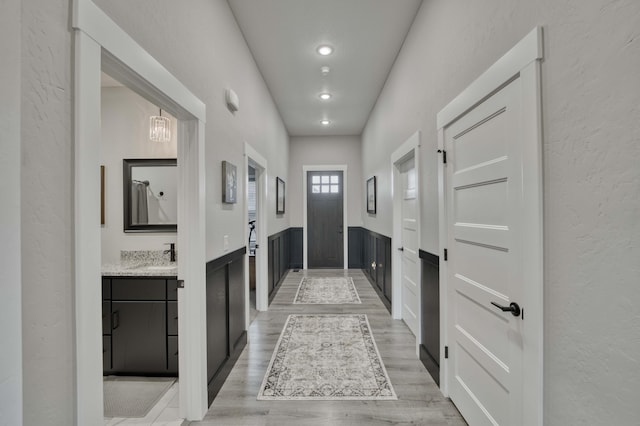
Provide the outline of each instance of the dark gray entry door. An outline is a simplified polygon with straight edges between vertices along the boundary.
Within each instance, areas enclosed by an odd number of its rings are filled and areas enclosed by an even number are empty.
[[[308,261],[308,268],[344,268],[344,256],[343,235],[344,231],[343,214],[343,171],[314,171],[307,174],[307,191]]]

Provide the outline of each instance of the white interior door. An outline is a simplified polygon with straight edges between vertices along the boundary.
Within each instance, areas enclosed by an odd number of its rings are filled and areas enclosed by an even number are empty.
[[[522,303],[522,243],[521,208],[523,195],[521,121],[522,116],[520,78],[515,80],[469,111],[443,130],[447,158],[445,189],[447,198],[448,266],[448,290],[449,382],[451,398],[471,425],[522,425],[523,367],[523,314],[513,304]],[[503,312],[497,305],[510,309],[510,303],[514,310]]]
[[[402,318],[415,336],[419,336],[419,305],[420,301],[419,282],[419,244],[417,184],[417,177],[415,161],[415,156],[398,165],[399,174],[401,185],[401,218],[402,222],[401,233],[402,242],[401,263],[402,303]]]

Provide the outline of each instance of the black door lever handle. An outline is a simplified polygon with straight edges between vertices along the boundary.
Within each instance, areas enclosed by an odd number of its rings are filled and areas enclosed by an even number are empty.
[[[513,302],[511,302],[509,306],[502,306],[494,302],[491,302],[491,304],[502,310],[504,312],[511,312],[513,316],[517,316],[516,317],[520,316],[521,310],[521,309],[517,303]]]

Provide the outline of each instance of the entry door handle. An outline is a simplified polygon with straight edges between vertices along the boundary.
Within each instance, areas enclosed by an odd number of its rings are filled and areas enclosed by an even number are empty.
[[[512,315],[517,317],[520,316],[521,310],[521,309],[517,303],[513,302],[511,302],[509,306],[503,306],[493,302],[490,303],[504,312],[511,312]]]
[[[341,224],[338,229],[338,233],[341,234],[343,233],[343,227]]]

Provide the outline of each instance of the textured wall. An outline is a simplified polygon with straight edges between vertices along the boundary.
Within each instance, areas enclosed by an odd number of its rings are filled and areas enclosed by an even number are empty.
[[[361,147],[360,137],[354,136],[333,136],[331,137],[292,137],[290,147],[290,161],[289,172],[290,178],[287,184],[287,207],[291,220],[291,226],[302,227],[304,222],[303,213],[303,180],[302,165],[339,165],[344,164],[348,165],[347,194],[347,226],[362,226],[363,191],[364,183],[361,170]]]
[[[69,30],[69,0],[22,0],[22,103],[21,107],[22,155],[21,183],[22,235],[23,359],[24,425],[72,425],[74,413],[73,324],[73,199],[73,158],[71,108],[71,34]]]
[[[637,403],[640,392],[640,290],[640,267],[638,248],[640,244],[640,21],[640,2],[629,0],[556,1],[496,0],[477,2],[425,0],[363,134],[363,174],[381,176],[381,206],[389,202],[389,154],[418,129],[422,130],[423,193],[421,249],[438,252],[437,155],[436,113],[538,24],[544,27],[545,58],[542,67],[544,138],[545,320],[545,425],[607,424],[626,425],[637,424],[640,411]],[[366,227],[384,234],[391,232],[391,204],[374,218],[364,217]]]
[[[207,105],[206,143],[206,179],[207,261],[223,255],[223,235],[229,235],[229,247],[231,251],[245,245],[244,203],[243,199],[232,205],[222,204],[221,185],[221,160],[229,161],[238,167],[238,194],[244,194],[245,175],[243,154],[245,140],[268,160],[269,180],[267,211],[268,217],[268,233],[273,234],[289,226],[289,215],[275,216],[275,177],[279,176],[288,182],[288,161],[289,139],[281,119],[226,1],[193,0],[187,3],[165,0],[99,0],[94,1],[143,47]],[[224,100],[225,88],[232,88],[240,98],[240,110],[233,115],[227,110]]]
[[[113,263],[119,260],[121,250],[167,250],[165,243],[176,242],[177,238],[176,233],[124,233],[123,228],[123,168],[122,159],[127,158],[177,158],[177,132],[175,119],[163,111],[163,116],[169,116],[172,121],[172,141],[163,144],[149,141],[149,116],[158,114],[158,108],[126,87],[102,88],[101,109],[102,138],[101,143],[101,162],[105,167],[105,223],[102,227],[101,241],[102,245],[102,263]]]
[[[19,0],[0,0],[0,57],[3,61],[0,70],[0,133],[2,140],[0,144],[0,195],[2,202],[0,213],[0,267],[3,272],[0,287],[2,294],[0,298],[0,341],[2,345],[0,352],[0,426],[22,425],[22,364],[21,309],[20,222],[20,130],[21,34],[20,16],[21,10]]]

